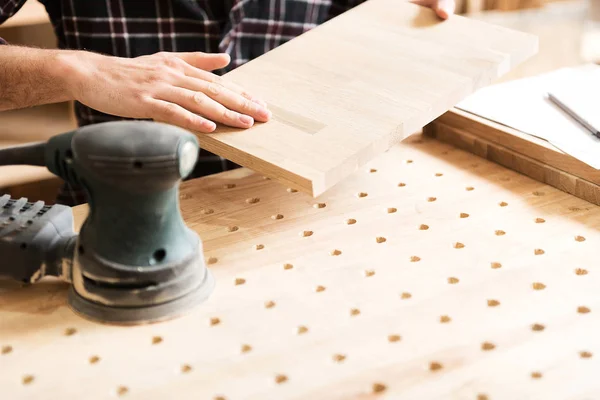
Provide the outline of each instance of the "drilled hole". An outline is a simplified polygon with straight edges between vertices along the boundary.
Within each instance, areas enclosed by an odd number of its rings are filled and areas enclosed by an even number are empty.
[[[356,224],[357,220],[356,222],[356,219],[347,219],[346,222],[347,225],[351,225]]]
[[[388,335],[388,341],[391,343],[395,343],[400,341],[401,340],[401,336],[396,334],[390,334],[392,335]]]
[[[287,380],[288,382],[288,377],[285,375],[280,374],[275,377],[275,381],[277,384],[281,384],[286,382]]]
[[[592,357],[592,353],[588,351],[581,351],[579,354],[581,358],[588,359]]]
[[[375,239],[377,243],[383,243],[387,241],[388,240],[384,237],[376,237],[376,239]]]
[[[22,383],[23,385],[27,385],[31,384],[34,380],[35,379],[33,375],[24,375],[22,379]]]
[[[442,369],[443,367],[443,365],[441,363],[437,362],[431,362],[429,366],[430,371],[438,371]]]
[[[531,326],[532,331],[539,332],[544,330],[545,328],[545,326],[541,324],[537,323],[536,323]]]
[[[234,232],[239,230],[239,227],[237,226],[230,226],[227,228],[228,232]]]
[[[342,254],[341,250],[335,249],[330,252],[330,255],[334,256],[338,256]]]
[[[418,256],[411,256],[410,258],[410,262],[418,262],[422,259]]]
[[[184,373],[188,373],[192,371],[192,369],[191,365],[187,364],[183,364],[181,367],[181,372]]]
[[[544,290],[546,287],[546,285],[540,282],[534,282],[532,285],[533,289],[536,290]]]
[[[99,362],[100,361],[100,357],[95,355],[93,356],[91,356],[88,361],[89,361],[90,364],[95,364]]]
[[[499,203],[499,206],[501,207],[505,207],[509,204],[503,201]]]
[[[367,193],[363,192],[359,192],[357,195],[357,197],[362,198],[367,197],[368,195]]]
[[[481,346],[481,349],[484,351],[489,351],[495,349],[495,344],[488,342],[483,342]]]
[[[405,187],[406,185],[406,183],[401,182],[396,186],[401,187]]]
[[[254,197],[252,198],[250,198],[246,199],[246,203],[251,204],[255,204],[259,202],[260,200],[260,198]]]
[[[534,252],[535,255],[541,255],[545,254],[545,251],[542,249],[535,249]]]
[[[118,396],[122,396],[126,395],[129,391],[129,389],[125,386],[119,386],[117,389],[117,394]]]
[[[152,344],[154,345],[159,344],[163,342],[163,338],[160,336],[154,336],[152,339]]]
[[[209,322],[211,326],[215,326],[221,323],[220,319],[217,317],[213,317],[211,318],[210,318]]]
[[[539,223],[544,223],[546,222],[545,219],[541,218],[536,218],[535,221],[535,223],[541,224]]]
[[[586,269],[578,268],[575,270],[575,274],[580,276],[585,275],[589,274],[588,273],[588,271]]]
[[[465,247],[465,245],[463,243],[459,242],[455,242],[453,246],[456,249],[461,249]]]
[[[308,328],[305,326],[298,326],[297,330],[297,334],[300,335],[304,334],[308,332]]]
[[[427,200],[429,202],[434,202],[438,199],[435,197],[428,197]]]
[[[207,261],[208,264],[214,264],[218,262],[218,258],[214,257],[209,257]]]
[[[25,243],[21,243],[20,248],[20,249],[24,250],[27,249],[27,244]]]
[[[404,292],[400,295],[401,299],[410,299],[412,297],[411,293],[407,292]]]
[[[365,270],[364,273],[365,277],[371,277],[375,275],[375,271],[373,270]]]
[[[334,354],[332,358],[334,362],[338,363],[342,363],[346,359],[346,355],[342,354]]]
[[[503,236],[507,233],[505,231],[501,230],[496,230],[495,233],[496,236]]]
[[[443,315],[441,316],[440,317],[440,323],[447,323],[451,322],[451,318],[447,315]]]
[[[464,189],[467,191],[473,191],[474,189],[474,187],[469,186]]]
[[[81,245],[79,246],[78,247],[78,253],[81,255],[85,254],[85,250],[83,246]]]
[[[161,262],[165,259],[166,255],[166,250],[162,249],[158,249],[153,253],[152,257],[155,262]]]
[[[71,327],[72,328],[69,328],[65,329],[65,333],[64,331],[65,336],[71,336],[78,332],[77,331],[76,329]]]
[[[313,208],[321,209],[326,207],[326,203],[315,203],[317,204],[313,204]]]
[[[227,184],[223,185],[223,188],[227,189],[231,189],[236,187],[236,184],[228,183],[230,184]]]
[[[264,305],[266,309],[274,308],[276,304],[274,301],[266,301]]]
[[[575,241],[580,242],[582,242],[586,240],[586,238],[582,236],[578,236],[580,235],[576,236],[575,237]]]
[[[356,316],[360,314],[360,310],[356,308],[354,308],[350,310],[350,315],[352,316]]]
[[[291,193],[295,193],[299,191],[297,190],[292,188],[288,188],[287,191],[287,192]]]
[[[276,214],[271,216],[271,219],[275,220],[279,220],[284,218],[285,217],[281,214]]]
[[[591,309],[585,306],[580,306],[577,308],[577,312],[581,314],[586,314],[591,312]]]
[[[300,235],[304,237],[309,237],[313,235],[313,231],[307,230],[302,232],[301,233]]]
[[[429,226],[425,224],[421,224],[419,227],[419,230],[428,230],[429,228]]]
[[[133,166],[135,167],[133,168],[141,169],[143,167],[143,163],[140,161],[134,161]]]
[[[385,385],[381,383],[373,383],[372,386],[372,392],[376,394],[384,392],[387,388],[386,385]]]
[[[324,286],[320,285],[318,285],[315,289],[316,292],[322,292],[326,290],[326,288]]]
[[[258,244],[254,246],[255,251],[256,250],[260,250],[264,249],[264,245],[262,244]]]
[[[500,305],[500,302],[497,300],[493,299],[489,299],[488,301],[487,299],[487,305],[490,307],[495,307]]]
[[[283,265],[284,270],[290,270],[294,268],[294,266],[292,264],[288,263],[287,263]]]
[[[241,353],[247,353],[251,351],[252,349],[252,347],[251,346],[247,344],[243,344],[240,349]]]
[[[392,214],[392,213],[396,213],[397,211],[397,209],[393,207],[389,207],[391,208],[387,208],[387,213]]]
[[[459,279],[455,277],[449,277],[447,280],[449,284],[457,284],[459,281]]]
[[[246,280],[243,278],[236,278],[234,282],[235,282],[235,285],[242,285],[246,283]]]
[[[11,353],[13,351],[13,347],[9,345],[3,345],[0,351],[2,355],[5,355]]]
[[[534,379],[539,379],[543,377],[541,376],[543,376],[541,372],[536,372],[538,371],[531,373],[531,377]]]
[[[214,212],[214,210],[209,208],[210,209],[202,209],[200,210],[201,214],[208,215],[213,214]]]

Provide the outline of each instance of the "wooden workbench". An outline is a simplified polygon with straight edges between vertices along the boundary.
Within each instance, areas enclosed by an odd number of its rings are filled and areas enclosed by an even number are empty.
[[[600,240],[600,209],[584,201],[435,140],[415,135],[381,156],[317,200],[243,169],[184,183],[180,200],[186,222],[203,237],[207,260],[218,284],[209,300],[187,316],[164,323],[130,328],[99,325],[79,318],[66,307],[66,285],[50,281],[24,288],[4,284],[0,297],[0,398],[5,399],[273,399],[562,399],[593,399],[600,391],[600,319],[600,274],[597,251]],[[79,224],[86,210],[76,209]]]

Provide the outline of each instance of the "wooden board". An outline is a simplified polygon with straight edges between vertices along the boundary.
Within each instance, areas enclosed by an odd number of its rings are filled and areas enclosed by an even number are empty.
[[[198,136],[203,148],[315,196],[320,195],[395,143],[416,132],[478,88],[488,84],[534,54],[537,49],[537,39],[533,36],[457,16],[441,23],[432,10],[398,0],[371,0],[232,71],[225,76],[268,102],[274,114],[273,120],[246,130],[223,128],[212,134]]]
[[[425,127],[424,132],[428,135],[488,159],[581,198],[596,204],[600,205],[600,171],[561,151],[545,141],[461,110],[453,109]]]
[[[580,199],[435,140],[413,136],[375,159],[318,200],[243,169],[184,183],[180,200],[186,222],[202,236],[210,266],[218,282],[213,296],[190,315],[166,323],[128,328],[98,325],[79,318],[66,307],[66,286],[49,281],[23,289],[5,284],[0,296],[0,398],[13,400],[46,398],[69,399],[274,399],[462,399],[472,400],[493,399],[594,399],[600,391],[600,294],[600,265],[597,261],[600,242],[600,208]],[[79,224],[86,208],[77,208]]]

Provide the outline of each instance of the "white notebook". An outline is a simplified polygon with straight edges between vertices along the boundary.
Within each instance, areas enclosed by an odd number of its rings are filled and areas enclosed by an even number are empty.
[[[600,139],[562,110],[548,98],[548,93],[552,93],[595,127],[600,127],[600,66],[592,64],[574,68],[564,68],[542,75],[498,84],[486,87],[478,91],[460,103],[455,107],[545,140],[564,152],[595,168],[600,170]]]

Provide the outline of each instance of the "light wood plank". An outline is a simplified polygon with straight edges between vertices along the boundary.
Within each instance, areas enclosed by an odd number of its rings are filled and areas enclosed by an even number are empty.
[[[211,299],[189,315],[165,323],[127,328],[98,325],[79,318],[66,307],[66,286],[49,281],[26,288],[7,287],[0,289],[0,356],[0,386],[3,399],[184,399],[328,399],[588,399],[600,392],[599,296],[600,278],[597,255],[600,244],[600,208],[589,203],[473,155],[434,140],[413,136],[373,160],[317,201],[307,194],[288,192],[284,186],[243,169],[184,183],[180,197],[185,221],[201,235],[217,284]],[[78,225],[87,210],[77,207]]]
[[[536,143],[518,132],[506,131],[500,127],[493,128],[473,120],[468,123],[463,123],[460,127],[444,116],[426,127],[425,133],[439,140],[448,143],[528,176],[534,179],[552,186],[600,206],[600,187],[597,182],[600,181],[600,172],[557,150],[543,141]],[[500,143],[488,140],[488,136],[500,139]],[[580,175],[594,179],[596,183],[587,180]],[[559,167],[565,168],[577,175],[567,172]]]
[[[398,0],[371,0],[228,73],[226,77],[266,100],[274,112],[274,119],[267,124],[258,124],[247,131],[221,127],[216,133],[198,136],[203,148],[316,196],[320,195],[392,145],[414,133],[478,88],[488,84],[534,54],[537,49],[537,39],[533,36],[457,16],[441,23],[431,10]]]

